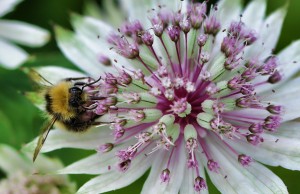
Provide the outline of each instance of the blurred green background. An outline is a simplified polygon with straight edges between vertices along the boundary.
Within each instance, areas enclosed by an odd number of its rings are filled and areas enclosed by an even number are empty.
[[[18,149],[23,145],[31,140],[38,135],[44,120],[40,111],[31,104],[28,100],[23,97],[22,92],[26,91],[33,90],[31,83],[27,77],[19,70],[6,70],[0,67],[0,82],[1,86],[0,91],[0,142],[9,144]],[[30,67],[31,66],[57,65],[76,69],[60,52],[56,45],[55,39],[53,33],[52,25],[57,24],[68,28],[70,27],[69,16],[71,12],[83,13],[86,0],[26,0],[17,7],[15,11],[5,16],[6,19],[11,19],[20,20],[46,28],[53,34],[51,40],[45,47],[38,49],[25,49],[32,54],[31,58],[24,66]],[[300,24],[299,20],[300,16],[300,0],[289,0],[289,5],[288,12],[276,52],[280,50],[295,40],[300,38]],[[270,168],[279,176],[283,179],[291,194],[299,193],[299,188],[300,172],[286,170],[279,167],[275,168]],[[83,151],[69,149],[49,153],[48,155],[62,159],[66,165],[86,155],[91,154]],[[141,189],[146,176],[145,174],[140,180],[126,188],[109,193],[139,193]],[[284,0],[268,0],[268,13],[287,2]],[[91,177],[84,175],[73,175],[71,178],[77,182],[79,187]],[[219,193],[209,182],[209,187],[210,193]],[[4,176],[0,171],[0,178]],[[96,2],[101,6],[101,1]]]

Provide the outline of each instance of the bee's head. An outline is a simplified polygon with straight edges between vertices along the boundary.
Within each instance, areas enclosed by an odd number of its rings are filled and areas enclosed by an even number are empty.
[[[70,88],[69,87],[69,92],[70,96],[69,101],[69,105],[74,108],[78,108],[79,107],[83,104],[84,104],[84,102],[82,98],[83,90],[81,88],[74,86]]]

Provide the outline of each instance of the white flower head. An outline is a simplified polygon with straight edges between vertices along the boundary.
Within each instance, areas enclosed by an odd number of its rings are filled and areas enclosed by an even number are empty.
[[[45,30],[39,27],[19,21],[3,19],[0,19],[0,65],[6,68],[12,69],[17,67],[26,61],[29,57],[28,53],[21,48],[15,45],[14,43],[30,47],[39,47],[44,45],[49,39],[49,33]],[[0,17],[1,17],[8,13],[12,11],[16,5],[23,0],[0,0]]]
[[[206,173],[221,193],[288,193],[286,186],[276,175],[260,163],[283,167],[294,170],[300,170],[300,163],[294,158],[299,158],[300,152],[295,146],[300,146],[299,135],[299,123],[293,120],[300,117],[299,104],[299,78],[292,78],[300,69],[300,41],[295,42],[275,56],[272,52],[278,39],[286,11],[285,7],[279,9],[265,18],[266,1],[262,0],[251,1],[243,11],[239,0],[222,0],[208,12],[206,1],[202,3],[194,3],[187,1],[146,1],[125,0],[120,2],[128,12],[130,18],[119,31],[104,22],[91,17],[83,17],[73,14],[72,21],[76,33],[68,31],[60,27],[56,28],[58,44],[65,55],[88,75],[94,77],[104,76],[99,82],[100,88],[108,85],[114,88],[105,98],[117,97],[113,107],[102,102],[101,106],[106,106],[105,114],[101,113],[100,121],[112,124],[92,129],[82,134],[74,134],[58,129],[52,130],[41,152],[46,152],[66,147],[99,150],[95,154],[74,163],[59,172],[69,174],[92,174],[97,176],[89,181],[79,189],[78,193],[101,193],[125,187],[135,181],[151,167],[150,173],[143,187],[142,193],[187,193],[208,192]],[[111,66],[100,66],[98,58],[99,54],[105,54],[111,62]],[[140,98],[131,104],[122,93],[137,93]],[[144,80],[131,79],[135,76],[131,69],[141,69]],[[32,141],[27,148],[35,147],[36,141]],[[47,77],[46,69],[43,76]],[[92,114],[98,114],[91,109]]]
[[[46,174],[48,173],[52,173],[59,169],[63,167],[60,161],[43,156],[40,157],[35,165],[33,165],[31,159],[30,155],[22,153],[17,151],[13,148],[3,144],[0,144],[0,169],[6,174],[6,178],[0,180],[0,194],[21,193],[45,193],[58,194],[60,193],[71,194],[75,192],[75,184],[69,181],[68,177],[65,175]]]

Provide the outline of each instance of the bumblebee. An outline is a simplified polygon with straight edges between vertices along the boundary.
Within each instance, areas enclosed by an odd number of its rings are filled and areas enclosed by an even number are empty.
[[[93,88],[96,83],[100,81],[101,77],[97,80],[93,80],[93,79],[89,77],[69,78],[65,79],[54,85],[48,81],[36,72],[35,73],[38,77],[47,82],[51,86],[45,86],[44,97],[46,105],[46,110],[49,115],[51,119],[43,128],[33,155],[33,160],[34,162],[39,153],[51,129],[54,124],[58,124],[60,127],[73,132],[83,132],[89,129],[91,126],[100,125],[101,123],[94,121],[101,116],[94,113],[92,110],[96,108],[95,100],[101,100],[104,98],[95,96],[93,92]]]

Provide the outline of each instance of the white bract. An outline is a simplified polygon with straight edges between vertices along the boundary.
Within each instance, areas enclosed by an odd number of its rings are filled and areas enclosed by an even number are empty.
[[[48,41],[50,36],[48,32],[40,27],[29,24],[24,22],[4,19],[0,19],[0,65],[4,67],[9,69],[13,69],[17,67],[26,61],[29,57],[28,53],[21,48],[15,45],[14,43],[30,47],[39,47],[44,45]],[[1,17],[8,13],[12,11],[16,5],[23,0],[0,0],[0,17]]]

